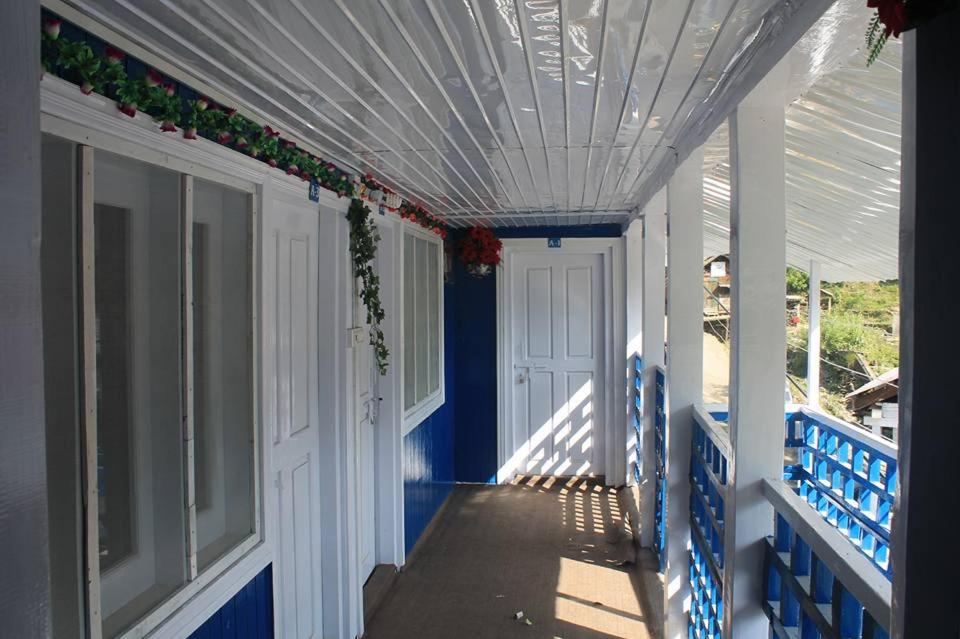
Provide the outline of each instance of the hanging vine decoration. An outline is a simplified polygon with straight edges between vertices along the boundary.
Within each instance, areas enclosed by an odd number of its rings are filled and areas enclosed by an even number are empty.
[[[379,236],[376,226],[370,215],[370,209],[359,199],[353,198],[347,213],[350,228],[349,235],[349,246],[352,258],[354,276],[360,280],[360,297],[366,309],[366,318],[369,325],[369,343],[373,346],[376,363],[381,375],[385,375],[388,369],[389,351],[386,346],[381,324],[385,317],[380,298],[380,286],[379,277],[375,271],[373,263],[376,253]]]

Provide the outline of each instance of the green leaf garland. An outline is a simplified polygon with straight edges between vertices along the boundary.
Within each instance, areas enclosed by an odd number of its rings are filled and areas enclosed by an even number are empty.
[[[376,226],[370,215],[370,209],[359,199],[353,198],[346,216],[349,222],[349,242],[353,263],[353,272],[355,277],[360,280],[360,297],[366,309],[366,319],[369,326],[369,343],[373,346],[376,363],[381,375],[385,375],[388,369],[389,351],[386,346],[381,325],[385,317],[380,298],[380,281],[373,264],[376,255],[379,236]]]

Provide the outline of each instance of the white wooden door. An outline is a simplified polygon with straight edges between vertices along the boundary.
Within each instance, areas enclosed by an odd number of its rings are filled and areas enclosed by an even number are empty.
[[[373,349],[369,342],[369,325],[366,321],[366,309],[359,297],[359,282],[354,286],[354,324],[357,337],[353,342],[354,380],[354,415],[356,440],[358,483],[359,548],[360,580],[364,583],[376,566],[376,466],[375,433],[378,405],[376,384],[378,375],[373,359]]]
[[[278,193],[273,206],[267,207],[263,222],[263,304],[264,416],[269,429],[268,449],[271,456],[272,480],[265,482],[267,490],[275,490],[276,513],[271,513],[277,542],[274,566],[276,636],[293,639],[322,637],[321,625],[320,502],[318,371],[318,209],[315,204]]]
[[[559,253],[529,253],[516,255],[510,269],[510,310],[511,334],[513,450],[524,452],[525,466],[518,469],[530,473],[556,475],[597,475],[603,473],[603,320],[603,262],[600,254],[568,254]]]

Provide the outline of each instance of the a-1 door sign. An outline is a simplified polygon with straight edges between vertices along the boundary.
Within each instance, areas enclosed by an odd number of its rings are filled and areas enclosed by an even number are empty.
[[[561,238],[547,238],[547,248],[561,248]]]

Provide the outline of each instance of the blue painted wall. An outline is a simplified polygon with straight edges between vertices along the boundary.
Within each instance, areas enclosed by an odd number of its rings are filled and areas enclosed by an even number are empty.
[[[268,566],[252,580],[190,636],[189,639],[273,639],[272,566]]]
[[[459,482],[495,483],[497,470],[496,381],[496,277],[472,278],[458,260],[455,269],[456,306],[454,310],[456,349],[454,363],[456,384],[455,433],[455,479]],[[548,238],[621,237],[622,231],[619,224],[554,227],[499,228],[494,231],[500,238]],[[462,231],[453,234],[454,248],[463,235]],[[452,396],[448,387],[447,397]]]
[[[456,404],[455,389],[455,339],[457,331],[454,314],[458,291],[454,285],[449,283],[444,286],[444,319],[445,403],[403,438],[403,450],[405,546],[408,553],[452,490],[455,478],[454,469],[454,409]]]

